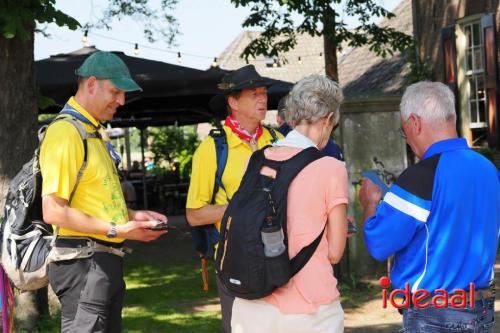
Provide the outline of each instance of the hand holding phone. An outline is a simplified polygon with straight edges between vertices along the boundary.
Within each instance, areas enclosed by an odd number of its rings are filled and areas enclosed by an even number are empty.
[[[357,233],[358,230],[355,224],[354,223],[354,218],[351,216],[347,216],[347,220],[348,228],[347,233],[348,237],[353,235],[353,234]]]
[[[147,228],[150,230],[155,231],[159,231],[168,230],[169,228],[168,223],[166,222],[157,222],[157,224],[155,226]]]
[[[351,235],[357,233],[358,230],[356,226],[350,221],[348,221],[348,235]]]
[[[376,185],[379,187],[382,192],[382,196],[386,195],[385,194],[389,189],[389,187],[384,183],[375,170],[366,170],[361,172],[362,176],[370,180]]]

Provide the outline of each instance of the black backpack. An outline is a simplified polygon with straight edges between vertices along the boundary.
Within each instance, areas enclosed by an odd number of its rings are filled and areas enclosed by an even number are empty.
[[[324,233],[324,228],[320,235],[309,245],[303,248],[294,258],[290,259],[288,255],[287,220],[287,203],[288,187],[297,174],[310,163],[324,156],[316,147],[309,147],[286,161],[275,161],[266,159],[264,155],[264,149],[256,151],[252,156],[240,186],[226,209],[221,226],[221,234],[216,257],[216,269],[219,280],[227,289],[231,295],[246,299],[258,299],[266,296],[285,284],[307,263],[316,249]],[[281,226],[284,236],[285,251],[281,255],[274,257],[266,257],[264,253],[264,246],[261,235],[261,230],[270,217],[277,226]],[[275,178],[265,176],[260,173],[263,166],[267,166],[277,171]]]
[[[222,181],[222,177],[227,163],[229,151],[226,134],[225,130],[220,126],[210,130],[209,135],[214,139],[216,158],[216,170],[214,182],[214,186],[210,202],[211,205],[215,205],[216,196],[220,188],[226,192],[226,189]],[[213,223],[208,225],[198,226],[191,226],[191,231],[192,237],[196,251],[202,255],[202,258],[213,258],[215,247],[219,240],[219,233]],[[279,139],[274,129],[264,125],[263,127],[268,130],[272,138],[271,143],[275,143]]]
[[[23,290],[35,290],[48,285],[47,268],[53,235],[53,227],[43,221],[41,192],[42,188],[42,180],[39,163],[40,148],[48,126],[43,126],[38,133],[39,144],[31,160],[24,165],[21,170],[11,181],[6,199],[4,221],[1,226],[1,263],[7,275],[17,288]],[[78,174],[77,179],[70,196],[69,202],[71,202],[79,181],[87,164],[87,138],[98,138],[98,133],[88,133],[75,117],[62,111],[51,124],[57,121],[68,121],[77,129],[82,139],[84,148],[84,160]]]

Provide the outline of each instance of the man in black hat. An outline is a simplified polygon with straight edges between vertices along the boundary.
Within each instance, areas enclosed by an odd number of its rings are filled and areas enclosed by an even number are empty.
[[[248,65],[226,75],[218,86],[222,93],[213,98],[211,105],[222,104],[222,102],[227,106],[228,114],[221,134],[227,149],[225,167],[218,168],[218,156],[216,152],[217,138],[211,135],[200,144],[193,157],[191,178],[186,207],[186,214],[189,225],[198,226],[215,224],[216,228],[220,229],[220,223],[228,203],[239,186],[251,154],[256,150],[270,144],[275,140],[282,137],[279,133],[275,133],[260,125],[266,116],[267,108],[267,87],[271,85],[270,81],[260,76],[252,65]],[[230,322],[233,298],[219,286],[219,293],[221,302],[224,331],[231,332]],[[216,172],[221,173],[221,182],[216,181]]]

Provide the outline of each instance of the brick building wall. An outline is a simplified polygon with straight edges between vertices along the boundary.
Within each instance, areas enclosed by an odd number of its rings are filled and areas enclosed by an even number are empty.
[[[486,13],[496,13],[495,17],[496,21],[497,41],[500,40],[500,9],[498,0],[412,0],[412,4],[415,18],[414,23],[414,34],[420,44],[420,58],[423,60],[433,64],[435,79],[438,81],[443,81],[443,57],[441,45],[441,28],[450,25],[455,24],[458,19],[477,14]],[[497,42],[497,59],[500,59],[500,52],[499,43]]]

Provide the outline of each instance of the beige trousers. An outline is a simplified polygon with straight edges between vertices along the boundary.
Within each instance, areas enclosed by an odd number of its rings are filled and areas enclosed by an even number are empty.
[[[236,298],[233,305],[231,325],[232,329],[232,333],[342,333],[344,330],[344,312],[338,300],[326,305],[321,305],[316,313],[312,314],[281,314],[277,308],[266,302],[259,300],[252,301],[239,298]]]

